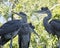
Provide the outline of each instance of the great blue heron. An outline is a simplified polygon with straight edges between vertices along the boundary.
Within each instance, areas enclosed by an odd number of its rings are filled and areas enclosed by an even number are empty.
[[[33,27],[32,23],[29,23],[28,25],[27,21],[27,17],[26,16],[28,15],[24,14],[21,12],[23,14],[22,19],[22,21],[24,25],[23,28],[21,28],[20,32],[22,32],[18,34],[19,40],[19,48],[28,48],[29,46],[31,34],[31,32],[33,32],[38,36],[39,36],[34,30],[34,25]],[[16,13],[14,14],[16,14],[20,16],[20,14]],[[25,22],[27,24],[24,24]],[[24,32],[25,32],[25,33],[24,34]]]
[[[18,33],[19,32],[18,29],[19,31],[22,25],[22,20],[11,20],[13,21],[9,21],[1,26],[0,29],[0,34],[1,38],[0,41],[0,45],[3,45],[4,44],[13,37],[15,37]]]
[[[26,14],[25,14],[22,12],[18,13],[14,13],[22,17],[22,19],[20,20],[15,20],[9,21],[1,26],[0,29],[0,37],[1,35],[0,45],[3,45],[9,40],[13,37],[15,37],[18,33],[19,41],[19,48],[28,48],[29,46],[30,38],[31,34],[30,36],[31,32],[31,31],[38,35],[34,30],[34,28],[31,23],[29,25],[27,22]]]
[[[50,20],[52,16],[51,11],[47,8],[49,7],[42,7],[41,10],[37,11],[35,11],[36,13],[47,14],[49,16],[46,16],[43,20],[43,24],[46,30],[49,34],[56,35],[58,38],[59,40],[60,34],[60,20],[58,19],[53,19],[50,21],[48,20]],[[60,47],[59,46],[59,48],[60,48]]]

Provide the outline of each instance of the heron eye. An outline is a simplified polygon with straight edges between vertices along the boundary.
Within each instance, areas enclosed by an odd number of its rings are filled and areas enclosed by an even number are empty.
[[[44,7],[42,7],[41,10],[44,10]]]

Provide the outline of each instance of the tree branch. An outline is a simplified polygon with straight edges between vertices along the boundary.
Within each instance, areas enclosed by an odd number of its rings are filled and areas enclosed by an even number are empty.
[[[60,4],[55,4],[54,6],[50,8],[51,12],[56,6],[60,6]]]

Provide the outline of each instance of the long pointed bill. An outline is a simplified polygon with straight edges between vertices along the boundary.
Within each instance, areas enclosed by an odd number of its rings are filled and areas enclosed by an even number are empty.
[[[34,13],[37,13],[41,14],[45,13],[41,10],[37,10],[39,11],[34,11]]]
[[[13,12],[12,13],[19,15],[19,13]]]
[[[39,37],[41,36],[36,32],[35,31],[34,29],[33,32],[35,34]]]

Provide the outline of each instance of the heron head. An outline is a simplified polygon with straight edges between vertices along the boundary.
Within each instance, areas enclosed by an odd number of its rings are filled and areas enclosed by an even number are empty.
[[[41,10],[35,11],[37,13],[45,14],[49,12],[49,11],[48,7],[42,7]]]
[[[28,16],[23,12],[19,12],[19,14],[18,12],[19,16],[23,17],[26,16]]]

